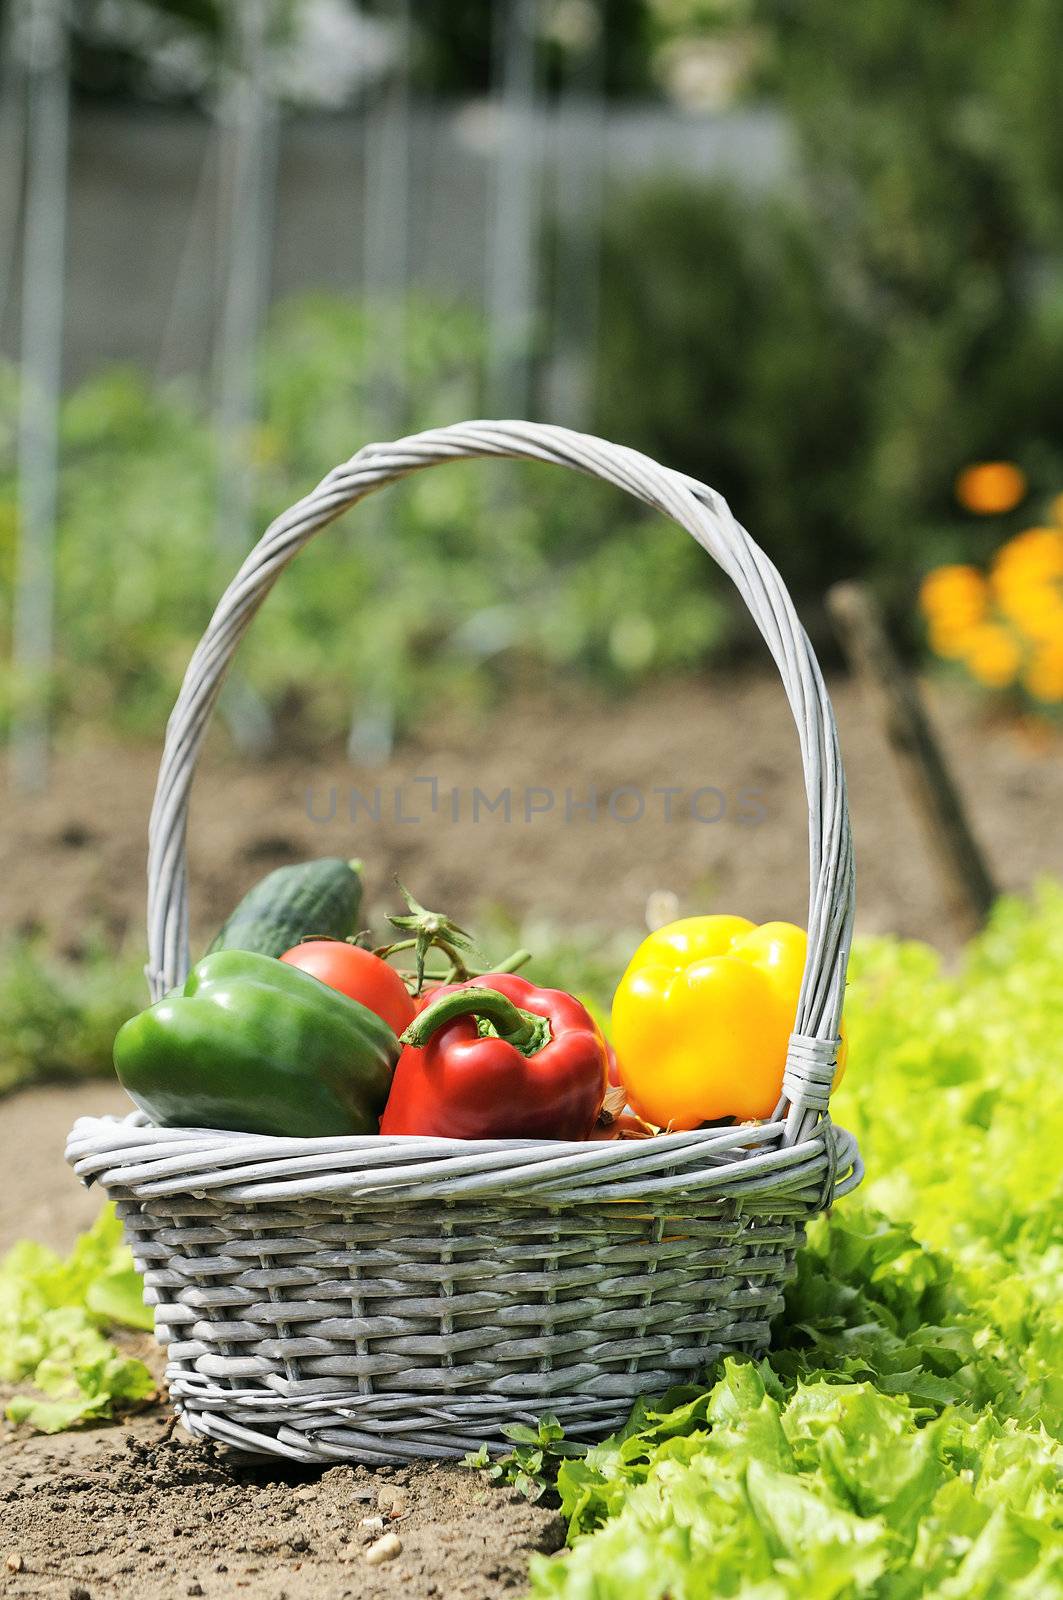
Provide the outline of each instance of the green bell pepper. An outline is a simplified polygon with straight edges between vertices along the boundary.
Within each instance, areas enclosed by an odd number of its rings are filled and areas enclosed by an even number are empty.
[[[376,1133],[400,1048],[393,1030],[372,1011],[297,968],[257,953],[229,949],[205,957],[194,967],[184,985],[124,1024],[115,1039],[114,1062],[119,1079],[135,1103],[158,1125],[219,1128],[252,1133],[309,1137]]]

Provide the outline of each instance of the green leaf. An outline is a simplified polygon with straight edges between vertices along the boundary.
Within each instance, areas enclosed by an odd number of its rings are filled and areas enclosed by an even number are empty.
[[[141,1281],[122,1238],[121,1226],[112,1207],[105,1207],[91,1229],[81,1235],[67,1260],[30,1241],[19,1242],[0,1263],[0,1377],[9,1383],[30,1384],[39,1393],[14,1395],[6,1407],[9,1418],[48,1432],[110,1417],[155,1393],[154,1379],[142,1361],[123,1355],[105,1335],[113,1324],[149,1328],[151,1316],[143,1305]]]
[[[758,1461],[751,1461],[746,1473],[746,1490],[754,1517],[768,1539],[769,1549],[780,1569],[798,1572],[810,1559],[819,1568],[815,1593],[824,1595],[840,1593],[852,1584],[870,1585],[887,1567],[890,1551],[884,1520],[860,1517],[840,1508],[792,1476],[780,1473]],[[838,1586],[823,1586],[828,1573]]]
[[[127,1268],[104,1276],[90,1283],[86,1292],[86,1308],[104,1321],[152,1332],[154,1325],[153,1309],[145,1305],[143,1298],[143,1280],[136,1268]]]
[[[1063,1600],[1063,1331],[1059,1319],[1063,1254],[1059,1239],[1063,1056],[1063,888],[1045,883],[1032,902],[1002,901],[958,972],[944,973],[934,952],[888,940],[862,941],[856,948],[846,1006],[852,1061],[835,1110],[859,1134],[870,1174],[865,1191],[810,1228],[768,1360],[727,1359],[699,1385],[637,1400],[627,1424],[580,1460],[559,1462],[556,1481],[570,1533],[567,1555],[532,1562],[532,1591],[565,1600],[913,1600]]]

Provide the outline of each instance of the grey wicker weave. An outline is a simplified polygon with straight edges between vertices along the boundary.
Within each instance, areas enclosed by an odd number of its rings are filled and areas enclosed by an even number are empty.
[[[685,528],[736,583],[777,663],[798,729],[810,818],[809,954],[779,1105],[769,1121],[616,1144],[387,1138],[289,1139],[150,1127],[143,1118],[79,1120],[66,1153],[82,1180],[99,1182],[118,1204],[169,1359],[169,1391],[184,1425],[193,1433],[306,1462],[451,1457],[502,1438],[501,1425],[554,1412],[574,1439],[592,1439],[620,1424],[636,1395],[692,1379],[722,1352],[765,1348],[807,1219],[861,1180],[856,1142],[827,1115],[853,917],[853,863],[845,789],[834,718],[815,658],[778,573],[713,491],[630,450],[553,426],[474,421],[363,449],[271,525],[227,589],[190,664],[168,730],[150,828],[148,917],[151,996],[182,982],[188,969],[185,845],[188,800],[196,759],[225,674],[239,640],[285,565],[314,534],[371,492],[414,471],[458,459],[504,457],[557,463],[615,484]]]

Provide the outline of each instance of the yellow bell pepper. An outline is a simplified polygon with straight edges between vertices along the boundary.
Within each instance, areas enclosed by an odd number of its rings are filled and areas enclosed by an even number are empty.
[[[637,949],[617,989],[612,1008],[612,1029],[620,1076],[635,1111],[661,1128],[690,1129],[719,1118],[754,1119],[770,1116],[780,1096],[789,1035],[793,1031],[807,948],[807,933],[797,925],[776,921],[758,926],[740,916],[714,915],[680,919],[651,934]],[[844,1070],[845,1045],[843,1040],[834,1082],[836,1087]]]

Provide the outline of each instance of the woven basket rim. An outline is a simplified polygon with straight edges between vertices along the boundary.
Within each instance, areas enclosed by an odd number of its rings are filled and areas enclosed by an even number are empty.
[[[642,1141],[465,1140],[375,1135],[299,1138],[233,1133],[212,1129],[158,1128],[136,1113],[128,1118],[78,1118],[67,1141],[66,1158],[83,1181],[127,1188],[143,1199],[195,1192],[240,1201],[387,1197],[396,1201],[487,1198],[500,1204],[565,1203],[641,1197],[650,1200],[688,1193],[783,1195],[789,1190],[821,1192],[824,1204],[859,1184],[863,1171],[855,1138],[826,1117],[798,1143],[784,1144],[782,1120],[661,1134]]]

